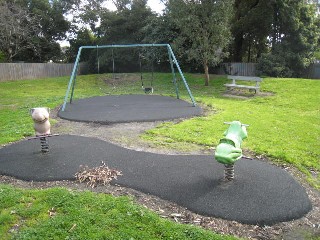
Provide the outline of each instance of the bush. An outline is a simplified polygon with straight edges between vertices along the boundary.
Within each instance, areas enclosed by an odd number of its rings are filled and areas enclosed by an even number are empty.
[[[263,54],[261,58],[259,60],[257,66],[257,74],[260,75],[275,77],[291,77],[293,76],[293,72],[287,65],[286,67],[286,62],[284,58],[279,55],[271,54],[273,53],[269,53],[267,54]]]
[[[320,50],[316,52],[315,51],[315,56],[316,60],[320,60]]]
[[[1,51],[0,52],[0,63],[2,63],[6,62],[6,58],[5,54]]]

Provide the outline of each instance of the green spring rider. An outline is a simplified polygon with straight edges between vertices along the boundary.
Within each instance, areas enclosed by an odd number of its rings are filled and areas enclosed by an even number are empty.
[[[224,133],[224,137],[220,141],[216,148],[215,155],[215,159],[220,163],[224,164],[225,168],[225,180],[230,181],[234,180],[234,163],[242,157],[242,152],[241,145],[243,140],[248,137],[246,127],[249,126],[238,121],[234,121],[232,122],[228,122],[224,123],[230,125],[228,129]]]

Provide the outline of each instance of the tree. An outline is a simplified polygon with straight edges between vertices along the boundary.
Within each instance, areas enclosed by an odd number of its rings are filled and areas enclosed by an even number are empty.
[[[102,4],[105,0],[82,0],[78,7],[76,11],[78,15],[76,15],[74,10],[71,14],[75,17],[77,25],[89,25],[92,32],[96,33],[98,24],[101,19],[101,14],[103,10]]]
[[[131,0],[112,0],[113,4],[116,6],[117,10],[118,11],[122,11],[130,8],[130,6],[132,2]]]
[[[317,23],[317,19],[312,5],[306,4],[304,0],[273,0],[273,15],[272,32],[270,35],[271,51],[263,56],[258,67],[263,74],[272,74],[275,68],[279,68],[280,65],[282,69],[287,69],[285,76],[291,77],[292,76],[299,77],[303,75],[305,68],[309,66],[314,61],[314,54],[316,51],[320,32]],[[263,64],[267,62],[269,63],[269,67],[267,67]]]
[[[144,37],[142,41],[144,43],[154,43],[165,44],[169,43],[169,44],[173,43],[179,34],[179,30],[167,14],[165,14],[153,18],[149,18],[147,25],[142,29]],[[169,65],[168,52],[163,48],[157,48],[153,50],[157,58],[157,71],[166,69]],[[180,61],[180,64],[184,64],[184,61]]]
[[[36,62],[42,62],[50,60],[59,56],[61,52],[59,44],[56,43],[57,40],[61,40],[66,38],[66,33],[69,29],[70,23],[65,19],[63,14],[69,11],[79,0],[1,0],[0,7],[1,29],[0,38],[7,44],[2,44],[1,49],[8,57],[8,61],[17,60]]]
[[[97,39],[91,31],[87,29],[81,29],[77,34],[77,38],[73,39],[70,40],[70,47],[67,52],[67,57],[68,62],[74,62],[75,59],[78,52],[78,50],[81,46],[96,45],[97,43]],[[88,61],[90,57],[90,51],[84,51],[81,55],[81,61]]]
[[[145,37],[144,27],[156,16],[147,5],[147,0],[133,0],[129,1],[123,0],[118,0],[116,5],[118,9],[117,11],[111,11],[104,9],[101,13],[101,25],[97,29],[97,45],[110,44],[128,44],[141,43]],[[138,69],[138,53],[139,49],[115,49],[114,53],[117,69],[122,69],[126,71],[133,71]],[[111,50],[101,50],[99,53],[99,58],[101,65],[105,66],[110,65],[112,56],[111,55]],[[97,61],[92,56],[90,61]],[[100,67],[101,72],[105,70]],[[95,64],[91,64],[92,67]]]
[[[18,5],[8,2],[4,1],[0,3],[0,27],[1,31],[0,36],[0,49],[6,57],[6,61],[12,62],[13,58],[25,50],[30,49],[36,49],[37,47],[34,41],[35,37],[40,31],[39,25],[36,17],[29,14],[27,10]]]
[[[233,61],[240,62],[246,61],[249,62],[255,61],[260,58],[261,54],[267,52],[268,44],[268,37],[271,31],[273,14],[272,1],[268,0],[235,0],[234,7],[234,12],[232,28],[232,33],[234,40],[231,48]]]
[[[0,52],[0,63],[4,63],[6,61],[6,57],[4,53],[1,51]]]
[[[29,59],[29,61],[40,62],[45,62],[53,59],[57,57],[61,54],[61,50],[59,44],[55,41],[62,40],[66,38],[66,32],[69,30],[70,24],[63,15],[63,12],[66,12],[65,5],[63,5],[63,1],[55,0],[51,1],[47,0],[28,0],[28,10],[33,17],[34,15],[37,19],[40,27],[40,31],[38,35],[33,40],[39,47],[34,51],[24,55],[25,58]]]
[[[116,1],[119,2],[116,6],[120,9],[112,13],[108,10],[104,11],[101,17],[101,25],[99,29],[99,35],[101,36],[101,40],[104,44],[121,43],[123,44],[128,43],[141,43],[144,38],[143,28],[145,27],[150,20],[150,18],[155,17],[155,15],[147,5],[147,0],[134,0],[127,4],[128,1]]]
[[[233,0],[169,0],[167,5],[168,9],[168,13],[173,20],[180,32],[179,36],[174,43],[180,54],[184,53],[188,60],[200,61],[204,69],[205,75],[205,85],[209,86],[209,66],[216,66],[228,53],[224,50],[231,40],[230,23],[232,12],[232,8]]]

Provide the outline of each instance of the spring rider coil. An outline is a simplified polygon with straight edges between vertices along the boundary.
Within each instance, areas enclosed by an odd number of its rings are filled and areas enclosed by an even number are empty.
[[[228,129],[223,133],[224,137],[220,140],[215,152],[215,158],[219,163],[224,164],[225,168],[224,173],[224,179],[227,181],[232,181],[234,178],[234,163],[242,157],[242,152],[241,145],[243,140],[248,137],[246,127],[249,126],[238,121],[234,121],[229,123],[225,123],[230,125]]]

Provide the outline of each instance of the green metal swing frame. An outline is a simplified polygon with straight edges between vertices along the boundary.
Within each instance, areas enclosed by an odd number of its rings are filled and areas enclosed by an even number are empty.
[[[175,89],[177,99],[179,99],[179,92],[176,75],[175,68],[175,66],[178,71],[190,98],[193,106],[196,106],[196,103],[187,82],[182,71],[176,58],[170,45],[168,44],[126,44],[124,45],[105,45],[97,46],[99,45],[93,46],[81,46],[78,51],[71,76],[69,81],[63,105],[62,106],[61,111],[65,110],[69,95],[70,95],[70,104],[72,103],[76,81],[76,74],[78,70],[82,49],[89,49],[110,48],[125,48],[146,47],[166,47],[168,51],[168,55],[172,73],[172,79]],[[71,95],[70,93],[71,90]]]

